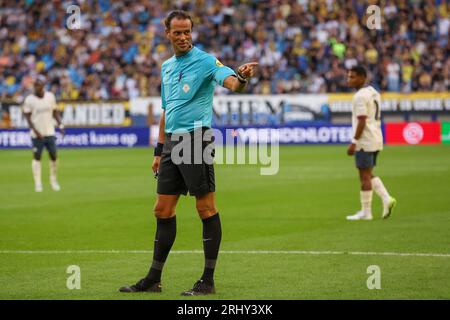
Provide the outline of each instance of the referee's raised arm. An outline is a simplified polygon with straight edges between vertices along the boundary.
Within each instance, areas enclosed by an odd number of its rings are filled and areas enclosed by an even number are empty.
[[[237,72],[237,76],[228,76],[224,81],[223,86],[231,91],[240,93],[243,92],[248,82],[248,79],[255,75],[258,64],[257,62],[252,62],[243,65],[238,68]]]

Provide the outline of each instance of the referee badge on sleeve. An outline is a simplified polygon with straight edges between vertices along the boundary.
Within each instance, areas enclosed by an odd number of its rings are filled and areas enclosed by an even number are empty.
[[[219,67],[223,67],[224,66],[217,58],[216,60],[216,65]]]

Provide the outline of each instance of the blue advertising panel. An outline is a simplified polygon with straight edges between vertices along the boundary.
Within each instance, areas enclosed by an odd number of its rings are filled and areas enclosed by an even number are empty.
[[[131,127],[121,127],[119,128],[66,128],[64,137],[58,132],[56,132],[57,142],[58,147],[82,148],[97,147],[126,147],[149,146],[149,128],[145,127],[141,128]],[[11,130],[0,130],[0,149],[8,149],[31,148],[31,139],[28,129],[13,129]]]
[[[238,126],[214,127],[215,145],[230,144],[253,144],[264,143],[295,144],[345,144],[350,143],[352,136],[352,129],[350,125],[331,125],[319,123],[310,125],[296,126]],[[101,147],[125,147],[150,146],[150,131],[154,136],[152,140],[156,141],[158,133],[158,126],[152,126],[151,129],[146,127],[96,128],[67,128],[66,133],[63,138],[59,132],[56,133],[57,139],[57,145],[60,147],[80,148]],[[10,149],[27,148],[31,147],[31,140],[28,129],[15,129],[11,130],[0,130],[0,149]],[[385,127],[383,124],[382,128],[384,137]]]
[[[300,126],[268,126],[259,127],[255,126],[249,127],[215,127],[215,143],[219,145],[225,143],[225,144],[236,143],[248,144],[267,143],[275,142],[281,144],[345,144],[350,142],[352,138],[352,129],[350,125],[337,125],[315,124]]]

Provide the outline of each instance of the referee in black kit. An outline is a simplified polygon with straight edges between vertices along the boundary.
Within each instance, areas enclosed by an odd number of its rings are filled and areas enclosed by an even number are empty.
[[[245,89],[248,79],[254,75],[258,64],[253,62],[244,64],[238,68],[237,73],[225,66],[213,56],[192,45],[192,35],[193,21],[187,12],[177,10],[170,13],[165,20],[166,36],[173,48],[174,55],[163,63],[161,73],[161,93],[163,112],[160,120],[158,144],[155,150],[152,168],[158,177],[157,198],[154,210],[157,221],[157,227],[154,245],[153,262],[147,276],[133,285],[120,288],[120,292],[161,292],[161,276],[164,264],[176,237],[176,215],[175,210],[180,194],[196,196],[196,209],[203,223],[203,242],[205,265],[203,274],[190,290],[181,293],[186,296],[204,295],[216,293],[213,276],[221,240],[221,226],[219,214],[215,204],[215,179],[212,161],[202,157],[206,147],[213,152],[210,143],[201,142],[202,148],[195,150],[195,144],[202,140],[203,135],[211,126],[214,88],[216,83],[235,92],[241,92]],[[191,145],[190,149],[185,147],[182,155],[175,151],[182,145]],[[179,162],[176,156],[182,156],[183,162]]]

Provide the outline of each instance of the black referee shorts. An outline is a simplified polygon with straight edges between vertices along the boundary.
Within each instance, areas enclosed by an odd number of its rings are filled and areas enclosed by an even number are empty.
[[[186,195],[188,191],[191,196],[201,196],[215,191],[215,177],[213,164],[214,152],[214,145],[212,135],[212,130],[207,130],[210,128],[200,128],[192,132],[184,134],[166,134],[158,175],[157,190],[157,194],[168,195]]]

